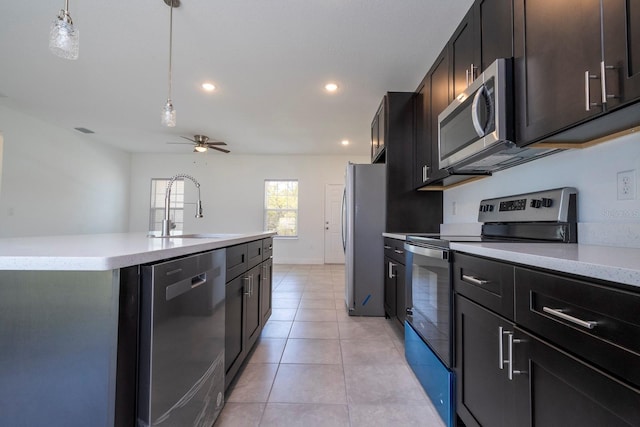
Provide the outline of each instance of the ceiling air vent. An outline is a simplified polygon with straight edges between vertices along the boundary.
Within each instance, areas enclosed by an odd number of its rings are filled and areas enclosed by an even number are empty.
[[[89,129],[82,127],[76,127],[74,129],[85,134],[91,134],[95,133],[95,132]]]

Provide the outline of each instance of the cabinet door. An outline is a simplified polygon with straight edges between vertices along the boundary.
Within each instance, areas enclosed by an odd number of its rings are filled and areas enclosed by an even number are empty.
[[[513,331],[514,326],[482,307],[461,296],[456,295],[456,347],[455,366],[457,387],[457,412],[467,427],[489,426],[494,427],[511,427],[522,424],[516,422],[515,413],[514,382],[509,380],[505,362],[507,334]]]
[[[614,97],[607,97],[607,108],[611,109],[631,102],[640,97],[640,28],[638,24],[640,20],[640,3],[636,1],[614,0],[603,0],[602,4],[603,10],[603,32],[604,50],[605,82],[606,94]]]
[[[406,312],[407,306],[406,298],[405,265],[401,264],[397,264],[396,271],[396,313],[397,319],[403,327],[406,316]]]
[[[257,339],[261,330],[261,318],[260,314],[261,308],[261,297],[260,299],[262,276],[262,270],[261,266],[257,266],[247,272],[243,277],[245,280],[245,295],[246,299],[245,312],[245,326],[244,331],[246,338],[245,348],[250,349]]]
[[[640,392],[592,367],[516,328],[515,338],[521,341],[514,350],[516,364],[515,368],[528,371],[515,376],[514,381],[517,386],[517,402],[518,422],[512,425],[518,425],[535,427],[566,426],[594,427],[637,426],[640,419]]]
[[[430,81],[431,75],[428,74],[416,92],[415,105],[416,137],[414,160],[414,179],[415,187],[420,187],[424,185],[429,177],[429,173],[433,171],[432,162],[432,142],[430,128]]]
[[[243,350],[244,338],[244,321],[245,301],[244,294],[245,290],[244,283],[244,276],[240,276],[227,283],[225,289],[225,371],[227,375],[228,383],[232,378],[241,363]]]
[[[516,138],[519,145],[534,141],[602,113],[600,79],[601,42],[600,35],[600,0],[541,0],[537,1],[515,0],[514,10],[515,56]],[[588,78],[585,86],[585,72]]]
[[[479,41],[474,32],[474,10],[472,7],[459,25],[449,42],[451,59],[451,73],[452,79],[451,83],[454,98],[468,87],[468,86],[479,74],[479,58],[475,55],[480,50]]]
[[[480,39],[480,73],[490,65],[498,58],[509,58],[513,57],[513,2],[501,0],[477,0],[474,6],[475,14],[474,25],[476,37]]]
[[[449,58],[447,49],[445,49],[437,59],[431,71],[430,88],[429,92],[430,96],[429,125],[432,155],[432,168],[430,171],[430,179],[434,179],[438,177],[439,173],[439,150],[438,145],[439,135],[438,116],[449,104],[452,99],[449,81]]]
[[[384,260],[385,265],[384,270],[385,277],[384,278],[384,306],[386,315],[391,318],[396,317],[396,285],[397,263],[389,257],[385,257]]]
[[[272,285],[273,263],[272,259],[268,259],[262,263],[262,273],[260,289],[261,310],[260,312],[262,326],[264,326],[268,320],[272,312]]]

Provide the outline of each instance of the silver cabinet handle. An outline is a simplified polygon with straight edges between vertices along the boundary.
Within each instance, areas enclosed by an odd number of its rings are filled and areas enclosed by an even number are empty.
[[[469,73],[470,77],[470,83],[474,83],[473,82],[476,78],[476,72],[478,68],[472,62],[470,65],[470,69]]]
[[[462,276],[462,280],[471,283],[475,285],[481,286],[490,283],[490,281],[482,279],[469,275],[464,275],[464,273]]]
[[[404,251],[398,250],[399,249],[394,249],[394,252],[397,254],[404,254]]]
[[[504,363],[507,362],[504,358],[504,350],[503,345],[504,335],[508,335],[512,332],[506,330],[501,326],[500,325],[498,334],[499,336],[499,369],[503,370],[504,368]]]
[[[384,244],[384,249],[391,249],[391,246],[385,245]]]
[[[590,99],[590,80],[593,79],[598,79],[598,76],[590,74],[590,72],[589,71],[585,71],[585,109],[586,111],[590,111],[592,106],[593,107],[599,105],[596,103],[592,103]]]
[[[595,321],[586,321],[567,314],[565,313],[563,309],[554,309],[544,306],[542,311],[551,315],[570,322],[585,328],[589,329],[593,329],[599,324]]]
[[[422,181],[425,182],[428,180],[428,174],[429,166],[427,165],[423,165],[422,172]]]
[[[388,278],[392,279],[392,278],[396,277],[393,273],[393,267],[397,266],[397,265],[391,262],[388,262]]]
[[[526,374],[526,371],[514,370],[513,367],[514,363],[513,358],[513,345],[524,341],[519,339],[514,339],[513,333],[509,333],[508,338],[508,362],[509,367],[508,374],[508,379],[512,381],[514,375]]]
[[[469,69],[467,69],[465,70],[466,82],[466,86],[467,88],[470,84],[470,76]]]
[[[246,284],[244,294],[248,296],[250,296],[251,288],[251,277],[249,276],[245,277],[244,276],[243,280],[247,281],[247,286]]]
[[[614,66],[607,66],[603,60],[600,64],[601,74],[601,81],[602,99],[602,103],[605,104],[607,103],[608,99],[617,98],[617,96],[612,94],[607,94],[606,81],[606,71],[618,68]]]

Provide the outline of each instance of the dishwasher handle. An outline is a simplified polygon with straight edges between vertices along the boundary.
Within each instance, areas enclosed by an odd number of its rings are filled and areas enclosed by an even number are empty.
[[[199,287],[207,283],[207,272],[203,272],[203,273],[187,279],[174,283],[165,287],[165,295],[166,301],[173,299],[183,294]]]

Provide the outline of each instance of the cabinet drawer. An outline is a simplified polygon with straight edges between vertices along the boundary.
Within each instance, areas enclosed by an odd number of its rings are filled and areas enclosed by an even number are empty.
[[[242,244],[241,245],[231,246],[226,249],[226,282],[229,282],[236,277],[248,270],[248,244]]]
[[[263,261],[268,259],[272,257],[273,249],[273,239],[274,238],[270,237],[262,240],[263,252]]]
[[[248,248],[248,268],[250,269],[256,266],[262,262],[263,258],[263,243],[261,239],[256,241],[250,242],[247,244]]]
[[[508,264],[455,252],[454,257],[453,282],[455,292],[464,296],[487,308],[511,320],[514,318],[514,267]]]
[[[406,266],[405,256],[404,241],[402,240],[384,237],[384,255],[401,264]]]
[[[619,378],[640,387],[640,309],[640,292],[625,290],[602,283],[596,283],[517,267],[515,272],[516,290],[516,322],[566,350],[612,373]]]

